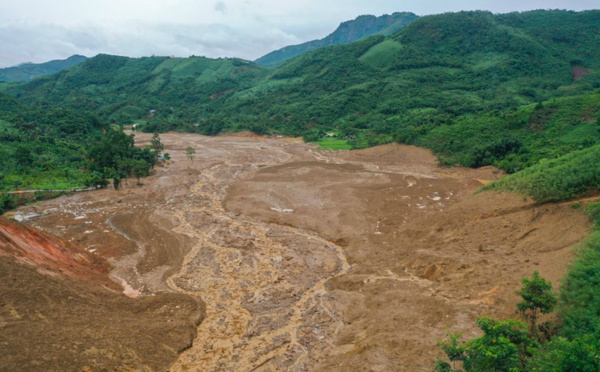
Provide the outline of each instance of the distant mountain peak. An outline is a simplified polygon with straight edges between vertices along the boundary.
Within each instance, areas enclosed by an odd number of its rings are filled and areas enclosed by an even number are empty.
[[[396,12],[390,15],[386,14],[378,17],[373,15],[360,15],[356,19],[342,22],[334,32],[322,39],[310,41],[302,44],[289,46],[283,48],[272,52],[255,60],[256,64],[268,66],[276,66],[281,64],[287,60],[306,52],[323,47],[333,45],[350,43],[366,37],[378,34],[389,35],[404,27],[419,16],[413,13],[405,12]]]
[[[43,63],[38,64],[30,62],[21,63],[15,66],[0,69],[0,81],[11,82],[27,82],[37,77],[54,73],[84,61],[88,58],[84,56],[76,54],[62,60],[53,60]]]

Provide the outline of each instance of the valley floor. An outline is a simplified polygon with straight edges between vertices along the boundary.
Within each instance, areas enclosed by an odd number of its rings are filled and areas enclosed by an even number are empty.
[[[513,194],[484,193],[471,195],[485,182],[502,176],[496,169],[440,168],[429,151],[410,146],[388,145],[357,151],[325,151],[294,140],[236,136],[207,137],[173,133],[160,136],[171,159],[138,185],[132,179],[120,190],[102,190],[72,195],[21,208],[19,213],[42,215],[29,224],[72,241],[88,251],[110,259],[114,268],[110,276],[125,287],[126,294],[133,297],[168,291],[201,298],[206,305],[206,315],[191,346],[171,365],[171,371],[429,371],[438,353],[436,342],[447,331],[462,331],[466,337],[478,335],[474,320],[480,316],[513,317],[521,278],[537,270],[556,285],[566,270],[574,245],[585,236],[590,226],[586,216],[566,204],[538,205]],[[152,135],[137,133],[137,144],[148,144]],[[197,150],[195,160],[188,160],[184,151],[189,145]]]

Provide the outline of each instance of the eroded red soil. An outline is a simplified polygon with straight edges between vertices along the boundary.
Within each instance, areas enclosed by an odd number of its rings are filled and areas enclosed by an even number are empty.
[[[18,262],[35,266],[38,272],[50,275],[56,275],[60,273],[75,278],[89,280],[113,289],[119,289],[118,285],[109,279],[108,275],[110,267],[106,259],[86,251],[69,242],[55,236],[8,219],[0,217],[0,256],[14,257]]]

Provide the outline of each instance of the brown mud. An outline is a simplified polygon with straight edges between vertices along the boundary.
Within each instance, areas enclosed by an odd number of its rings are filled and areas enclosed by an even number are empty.
[[[475,319],[480,315],[513,316],[520,279],[536,270],[556,284],[566,270],[574,244],[586,235],[589,224],[583,215],[566,204],[539,206],[517,195],[489,193],[471,195],[485,182],[502,176],[496,169],[440,168],[429,151],[409,146],[389,145],[358,151],[322,151],[296,141],[237,136],[206,137],[182,134],[162,134],[162,141],[173,159],[157,168],[139,187],[133,179],[120,190],[105,190],[68,196],[22,208],[22,214],[38,213],[42,216],[29,224],[64,238],[113,263],[112,278],[123,285],[125,294],[145,300],[155,293],[167,290],[186,299],[201,297],[206,304],[206,316],[191,347],[181,354],[170,370],[189,371],[381,371],[430,370],[437,352],[436,341],[446,330],[461,331],[468,337],[476,335]],[[196,149],[196,158],[190,162],[184,152],[189,145]],[[136,134],[138,144],[148,144],[151,134]],[[162,363],[173,363],[169,356]]]

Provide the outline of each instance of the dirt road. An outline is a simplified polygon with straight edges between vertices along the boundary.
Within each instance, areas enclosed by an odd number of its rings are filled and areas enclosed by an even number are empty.
[[[537,206],[519,196],[489,193],[470,196],[485,181],[501,176],[495,169],[440,168],[429,151],[407,146],[391,145],[351,152],[322,151],[296,141],[237,136],[207,137],[184,134],[162,134],[162,140],[172,159],[139,186],[132,180],[121,190],[105,190],[68,196],[24,208],[23,212],[43,215],[31,223],[112,261],[112,277],[124,286],[126,294],[133,297],[169,290],[203,298],[207,311],[193,346],[180,355],[171,371],[314,371],[318,370],[389,371],[429,370],[438,352],[434,344],[447,330],[463,331],[466,337],[476,335],[475,319],[480,315],[513,316],[519,279],[535,270],[556,283],[565,271],[574,244],[587,234],[588,219],[568,205]],[[189,145],[196,149],[196,158],[190,162],[184,152]],[[150,143],[151,134],[136,134],[138,144]]]

